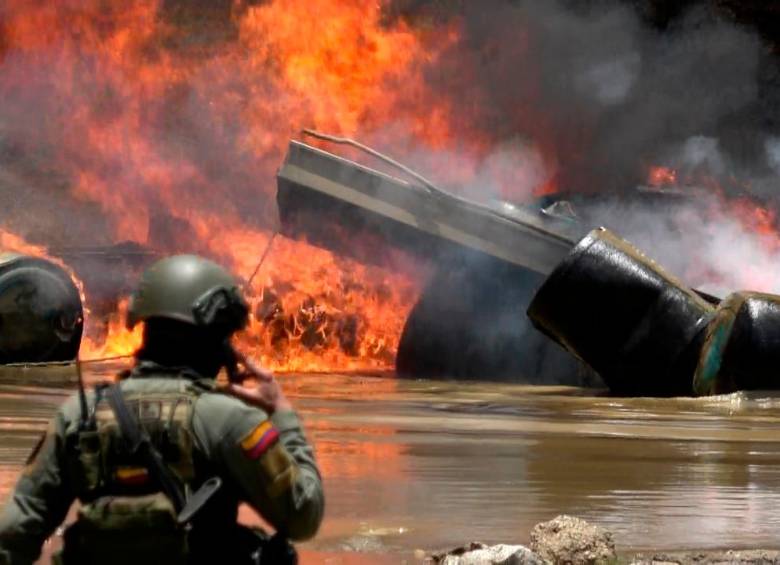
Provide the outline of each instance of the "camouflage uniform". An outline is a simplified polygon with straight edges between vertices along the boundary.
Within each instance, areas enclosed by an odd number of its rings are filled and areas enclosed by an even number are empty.
[[[209,506],[207,517],[192,528],[213,540],[221,540],[221,552],[226,552],[240,502],[248,502],[269,523],[293,539],[305,539],[314,536],[321,521],[324,502],[320,474],[295,412],[278,412],[269,417],[260,409],[248,406],[239,400],[211,390],[213,380],[194,380],[187,375],[174,376],[148,366],[121,383],[129,405],[139,405],[140,420],[150,429],[150,420],[164,420],[170,417],[174,402],[180,405],[172,410],[189,419],[182,427],[192,440],[191,461],[179,459],[170,466],[194,487],[216,474],[226,482]],[[44,542],[64,519],[75,497],[85,504],[106,489],[132,493],[132,488],[114,484],[116,477],[95,477],[96,469],[83,464],[88,457],[83,455],[76,462],[69,447],[78,442],[80,410],[77,397],[73,396],[59,409],[36,453],[24,470],[0,520],[0,554],[11,564],[29,564],[37,559]],[[98,422],[114,419],[104,400],[100,400],[96,414]],[[273,441],[261,445],[262,434]],[[89,394],[90,409],[94,406],[94,394]],[[117,468],[104,474],[116,474]]]
[[[82,502],[76,526],[65,531],[66,562],[106,562],[106,557],[67,558],[68,546],[81,546],[99,556],[109,555],[112,565],[124,563],[240,563],[245,561],[247,547],[257,546],[258,538],[249,530],[237,525],[239,503],[247,502],[273,527],[292,540],[310,539],[316,532],[322,519],[324,500],[320,474],[296,413],[286,409],[269,414],[236,398],[216,391],[214,378],[204,378],[188,368],[165,367],[141,360],[120,384],[127,405],[187,496],[213,477],[221,479],[222,485],[186,529],[178,525],[169,498],[163,495],[152,471],[127,450],[114,413],[100,389],[87,393],[87,422],[77,394],[64,402],[31,455],[0,520],[0,563],[30,564],[39,557],[43,543],[65,519],[74,499]],[[202,304],[205,295],[207,313],[232,314],[232,295],[238,296],[233,280],[214,263],[192,256],[180,256],[161,261],[147,272],[131,314],[145,321],[158,314],[196,325],[198,320],[183,318],[189,303]],[[123,527],[112,529],[111,520],[122,514],[125,501],[142,520],[122,520]],[[159,519],[166,513],[154,512],[168,504],[168,522]],[[179,299],[178,310],[164,311]],[[239,309],[237,327],[244,323]],[[149,512],[136,511],[145,503]]]

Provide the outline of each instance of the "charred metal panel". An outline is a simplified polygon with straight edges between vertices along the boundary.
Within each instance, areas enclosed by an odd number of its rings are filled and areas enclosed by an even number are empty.
[[[510,218],[485,208],[431,192],[402,180],[296,141],[291,141],[287,156],[277,175],[278,187],[277,199],[283,234],[295,238],[305,237],[311,242],[363,261],[382,263],[382,257],[375,244],[365,245],[365,239],[376,237],[386,244],[402,248],[424,257],[443,258],[455,253],[486,255],[500,262],[544,274],[549,273],[571,248],[572,241],[546,228],[543,220],[530,213],[524,218]]]

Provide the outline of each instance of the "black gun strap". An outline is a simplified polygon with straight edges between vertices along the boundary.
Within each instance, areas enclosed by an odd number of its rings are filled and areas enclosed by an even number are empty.
[[[135,416],[129,409],[119,384],[114,384],[106,388],[105,395],[113,412],[119,426],[120,432],[129,448],[131,453],[140,457],[151,477],[157,481],[165,495],[171,500],[177,513],[181,512],[185,505],[185,501],[183,493],[171,471],[165,464],[161,455],[152,443],[146,431],[140,424]]]

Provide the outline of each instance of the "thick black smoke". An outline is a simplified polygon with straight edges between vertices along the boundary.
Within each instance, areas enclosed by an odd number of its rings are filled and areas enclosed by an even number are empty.
[[[649,24],[632,4],[621,2],[550,2],[491,0],[465,4],[448,14],[459,19],[460,39],[428,70],[428,80],[448,99],[456,101],[452,113],[465,135],[487,131],[497,146],[521,141],[538,148],[559,191],[585,193],[625,190],[644,181],[651,165],[666,164],[679,167],[681,179],[692,169],[723,178],[768,175],[770,162],[765,144],[771,133],[771,113],[775,105],[767,101],[767,82],[776,63],[755,31],[725,19],[707,5],[692,6],[662,30]],[[713,139],[728,157],[728,169],[709,167],[698,159],[688,164],[677,149],[692,138]]]

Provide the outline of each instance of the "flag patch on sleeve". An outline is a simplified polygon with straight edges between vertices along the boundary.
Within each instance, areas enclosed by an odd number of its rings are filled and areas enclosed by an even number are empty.
[[[253,429],[240,443],[242,450],[247,457],[254,460],[261,456],[272,446],[278,441],[279,437],[277,429],[272,425],[270,421],[266,420]]]

